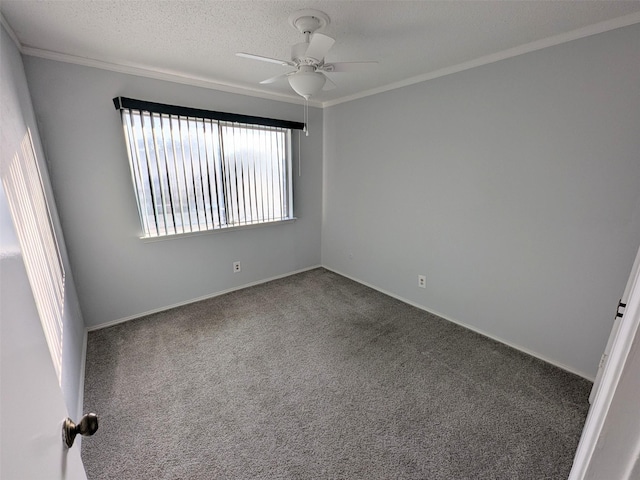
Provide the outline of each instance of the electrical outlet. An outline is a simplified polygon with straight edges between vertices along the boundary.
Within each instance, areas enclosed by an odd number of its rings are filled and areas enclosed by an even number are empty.
[[[241,265],[240,261],[237,261],[233,262],[233,272],[236,273],[240,272],[241,270]]]
[[[418,286],[421,288],[426,288],[426,276],[424,275],[418,275]]]

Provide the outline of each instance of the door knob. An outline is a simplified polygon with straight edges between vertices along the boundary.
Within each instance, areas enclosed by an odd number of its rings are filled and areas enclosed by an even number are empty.
[[[79,423],[75,424],[69,417],[63,423],[63,440],[69,449],[73,445],[76,435],[80,434],[84,436],[92,436],[98,429],[98,418],[96,414],[92,413],[85,414]]]

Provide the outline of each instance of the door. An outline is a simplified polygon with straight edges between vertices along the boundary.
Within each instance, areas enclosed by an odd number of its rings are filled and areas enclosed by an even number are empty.
[[[60,479],[87,480],[80,456],[80,445],[67,449],[62,440],[62,422],[68,415],[34,299],[20,248],[9,213],[4,191],[0,185],[0,403],[0,479]]]
[[[597,382],[594,386],[591,405],[577,450],[569,480],[594,480],[607,479],[626,480],[637,479],[640,472],[640,415],[638,415],[638,400],[640,396],[640,287],[639,250],[625,293],[625,307],[617,321],[607,346],[607,351]]]
[[[609,358],[614,341],[619,331],[621,321],[628,303],[630,291],[632,287],[633,281],[637,274],[640,267],[640,249],[639,249],[635,259],[633,267],[624,291],[616,311],[612,329],[606,346],[603,354],[601,358],[597,374],[590,394],[589,401],[592,404],[601,385],[603,372]]]

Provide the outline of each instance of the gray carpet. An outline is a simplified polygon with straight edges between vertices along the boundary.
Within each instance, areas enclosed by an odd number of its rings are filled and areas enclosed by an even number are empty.
[[[82,444],[82,455],[89,479],[222,479],[269,478],[314,479],[567,479],[587,411],[590,382],[321,268],[89,333],[88,339],[84,407],[100,416],[100,430]]]

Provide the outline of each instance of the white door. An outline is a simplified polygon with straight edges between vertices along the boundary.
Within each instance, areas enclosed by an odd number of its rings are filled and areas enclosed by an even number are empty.
[[[640,478],[640,417],[638,408],[640,396],[640,287],[639,250],[625,293],[624,301],[626,305],[614,328],[608,345],[605,359],[592,395],[593,399],[576,453],[569,480],[600,480],[605,479],[628,480],[636,480]]]
[[[76,479],[87,480],[80,456],[79,441],[69,450],[62,443],[62,423],[68,414],[31,289],[20,248],[8,210],[5,194],[0,184],[0,479],[40,480]]]

